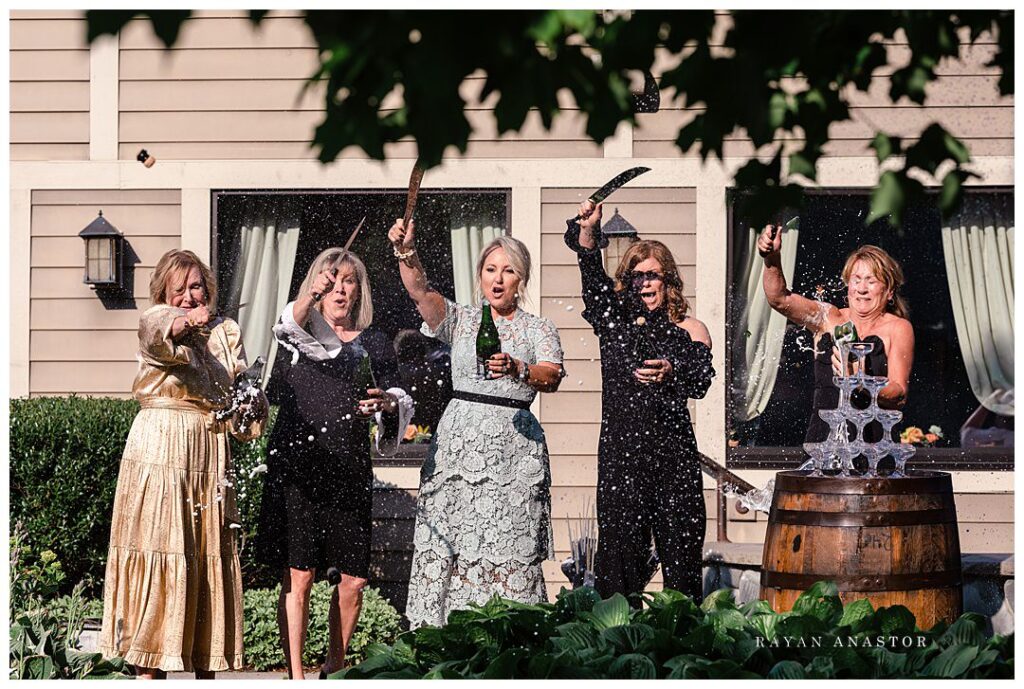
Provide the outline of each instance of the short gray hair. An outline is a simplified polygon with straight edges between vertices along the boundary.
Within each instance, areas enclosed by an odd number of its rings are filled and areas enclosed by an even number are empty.
[[[474,296],[479,301],[483,296],[480,284],[480,280],[486,259],[492,252],[500,248],[504,251],[514,273],[520,280],[520,287],[519,294],[520,300],[525,300],[527,296],[526,289],[530,279],[532,261],[529,251],[523,242],[506,235],[502,235],[495,238],[481,250],[476,269]]]

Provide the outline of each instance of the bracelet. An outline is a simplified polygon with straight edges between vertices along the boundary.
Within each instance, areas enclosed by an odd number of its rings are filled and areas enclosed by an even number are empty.
[[[523,361],[519,361],[520,365],[518,375],[519,380],[525,384],[528,384],[529,378],[529,365]]]
[[[397,258],[401,260],[405,260],[409,258],[416,253],[416,248],[411,248],[405,252],[400,252],[397,246],[393,248],[393,255]]]
[[[316,292],[312,293],[312,297],[315,302],[319,302],[322,298],[322,295]]]

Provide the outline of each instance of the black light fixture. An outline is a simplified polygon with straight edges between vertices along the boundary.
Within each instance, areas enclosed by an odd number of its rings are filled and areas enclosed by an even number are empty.
[[[601,231],[602,236],[601,245],[605,250],[605,265],[608,270],[614,271],[628,247],[638,239],[638,233],[635,227],[619,214],[619,209],[615,208],[613,215],[607,222],[602,224]]]
[[[124,236],[103,217],[101,209],[97,218],[78,234],[85,242],[85,272],[82,281],[95,287],[112,288],[122,288],[123,267],[122,262],[124,247]]]

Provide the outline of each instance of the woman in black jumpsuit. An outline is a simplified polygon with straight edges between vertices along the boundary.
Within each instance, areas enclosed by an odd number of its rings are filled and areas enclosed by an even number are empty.
[[[604,598],[618,592],[627,595],[641,592],[651,578],[650,547],[652,536],[662,567],[665,587],[686,593],[699,603],[702,597],[702,554],[706,525],[706,513],[696,444],[686,400],[703,398],[714,374],[707,330],[698,320],[686,317],[665,295],[674,286],[685,311],[679,276],[669,249],[659,242],[637,242],[627,251],[613,281],[603,270],[600,249],[593,248],[592,229],[600,220],[600,209],[587,202],[580,210],[583,217],[579,244],[567,232],[567,242],[578,254],[585,308],[583,315],[599,338],[602,375],[602,424],[598,455],[597,513],[600,537],[595,565],[597,590]],[[708,343],[690,337],[693,332]]]

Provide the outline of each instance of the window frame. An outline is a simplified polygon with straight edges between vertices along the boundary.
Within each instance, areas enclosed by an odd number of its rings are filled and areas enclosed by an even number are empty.
[[[958,471],[1014,471],[1014,448],[950,448],[918,447],[915,456],[908,461],[908,468],[927,470]],[[726,467],[730,469],[758,469],[785,470],[798,468],[804,462],[804,454],[801,447],[782,446],[762,447],[730,447],[726,438]],[[726,189],[727,220],[726,241],[726,279],[724,296],[727,314],[731,315],[731,306],[734,293],[735,227],[735,198],[741,191],[734,187]],[[726,387],[722,411],[728,427],[733,352],[731,327],[727,316],[725,337],[726,342],[724,383]],[[865,187],[829,187],[803,190],[806,196],[869,196],[872,190]],[[1014,186],[1007,185],[974,185],[965,188],[965,194],[1015,194]],[[940,190],[929,186],[924,192],[931,197],[936,197]]]
[[[364,195],[382,195],[407,194],[407,189],[399,188],[373,188],[267,189],[211,189],[210,250],[210,267],[214,275],[219,275],[219,236],[218,212],[219,200],[224,197],[260,194],[278,196],[296,195],[311,196],[334,195],[341,196]],[[380,455],[375,448],[371,448],[372,467],[419,467],[427,456],[430,443],[407,443],[400,445],[395,455],[388,457]],[[512,194],[510,188],[461,188],[452,188],[423,190],[427,193],[441,195],[476,194],[504,195],[505,219],[505,234],[512,237]]]

